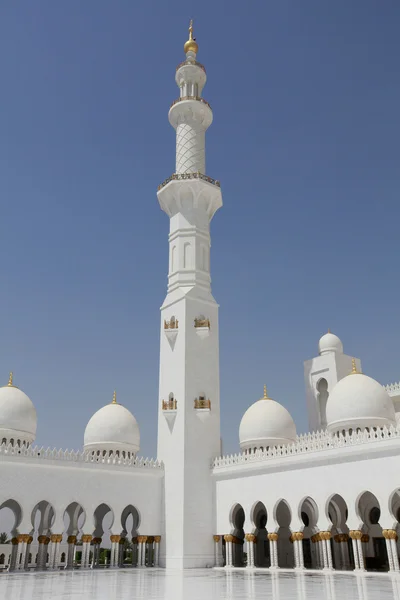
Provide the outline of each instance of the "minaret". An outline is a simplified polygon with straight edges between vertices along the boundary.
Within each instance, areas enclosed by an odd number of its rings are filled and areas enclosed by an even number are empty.
[[[183,568],[213,566],[213,541],[215,512],[213,487],[210,468],[211,460],[220,453],[219,361],[218,306],[211,293],[210,262],[210,222],[216,210],[222,206],[220,183],[205,175],[205,133],[212,121],[211,107],[201,96],[206,80],[205,68],[196,61],[198,46],[193,36],[192,21],[189,28],[189,39],[184,46],[186,60],[177,66],[175,79],[180,91],[180,97],[172,103],[169,113],[169,121],[176,131],[176,172],[159,186],[158,199],[161,207],[170,218],[168,290],[161,311],[160,367],[158,427],[158,457],[165,463],[165,530],[162,538],[160,564],[168,567]]]

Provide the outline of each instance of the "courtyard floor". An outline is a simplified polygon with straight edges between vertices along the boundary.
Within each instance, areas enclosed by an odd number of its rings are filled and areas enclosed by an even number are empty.
[[[400,575],[366,573],[355,575],[351,573],[339,572],[328,574],[315,571],[307,571],[303,573],[282,570],[275,572],[256,570],[250,572],[243,570],[204,569],[180,571],[157,569],[124,569],[120,570],[100,570],[90,571],[0,574],[0,600],[37,600],[41,599],[62,600],[134,600],[138,599],[155,600],[245,600],[293,600],[396,600],[400,599]]]

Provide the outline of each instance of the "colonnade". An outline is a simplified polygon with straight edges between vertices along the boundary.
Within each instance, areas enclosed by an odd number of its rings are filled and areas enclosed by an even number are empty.
[[[60,568],[60,551],[63,534],[38,535],[38,549],[36,562],[32,564],[29,560],[31,545],[34,538],[28,534],[21,534],[11,540],[11,552],[8,571],[18,571],[34,569],[39,570],[56,570]],[[120,535],[110,535],[111,555],[109,564],[104,566],[119,568],[126,566],[139,567],[159,567],[161,536],[139,536],[132,538],[132,561],[129,565],[124,562],[124,553],[127,538]],[[68,536],[67,541],[68,548],[64,568],[70,570],[78,567],[83,569],[100,567],[100,553],[102,538],[85,534],[81,536],[81,545],[78,545],[78,538],[75,534]],[[79,550],[81,554],[80,564],[77,564],[76,555]]]
[[[310,537],[310,541],[314,546],[315,568],[326,570],[344,570],[365,571],[365,550],[370,541],[370,536],[359,530],[350,530],[348,534],[341,533],[333,536],[330,531],[320,531]],[[242,539],[231,534],[213,536],[214,546],[215,566],[219,567],[224,566],[228,567],[243,566],[251,569],[256,566],[255,562],[257,538],[257,534],[249,533]],[[397,544],[398,536],[395,529],[383,529],[382,533],[385,540],[389,566],[389,570],[393,572],[400,572],[399,558]],[[291,532],[289,540],[293,546],[294,560],[294,569],[299,570],[305,570],[303,545],[304,537],[303,532]],[[269,548],[269,569],[275,569],[279,568],[278,550],[279,534],[274,532],[267,535]],[[247,560],[244,560],[244,552],[246,552]],[[225,546],[225,552],[223,552],[223,541]],[[352,557],[349,549],[350,541]]]

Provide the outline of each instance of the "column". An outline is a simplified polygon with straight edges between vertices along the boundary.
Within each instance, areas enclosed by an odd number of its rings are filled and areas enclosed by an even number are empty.
[[[213,536],[214,544],[214,562],[216,567],[218,567],[220,566],[219,555],[219,549],[220,537],[219,535],[215,535]]]
[[[132,537],[132,567],[137,567],[138,561],[138,542],[137,537]]]
[[[92,545],[92,561],[90,567],[92,568],[96,568],[99,563],[100,549],[102,538],[100,537],[95,537],[97,538],[93,538],[91,543]],[[89,554],[90,552],[90,547],[89,549]]]
[[[254,546],[257,540],[256,536],[253,534],[245,534],[245,539],[247,543],[247,567],[250,568],[254,568],[255,566],[255,557]]]
[[[340,534],[340,549],[342,564],[342,569],[347,570],[349,566],[348,547],[348,537],[350,537],[346,534]]]
[[[357,542],[356,537],[355,537],[358,532],[357,530],[350,530],[349,535],[352,541],[352,545],[354,561],[355,565],[355,570],[359,570],[360,568],[360,564],[359,559]]]
[[[65,569],[70,570],[74,568],[74,560],[75,548],[77,537],[74,535],[70,535],[67,539],[68,549],[67,554],[67,558],[66,562]]]
[[[111,547],[110,567],[114,568],[118,566],[118,552],[119,542],[122,536],[118,535],[112,535],[110,536],[111,546]]]
[[[229,534],[224,536],[224,538],[226,545],[226,567],[232,567],[233,565],[233,561],[232,546],[233,536]]]
[[[36,569],[39,570],[45,570],[47,567],[47,555],[49,547],[50,539],[47,535],[39,535],[38,538],[38,557]]]
[[[121,568],[124,564],[124,552],[125,540],[124,538],[120,536],[120,539],[118,543],[117,554],[117,566]]]
[[[146,544],[147,552],[147,564],[148,568],[153,566],[154,558],[154,536],[147,536]]]
[[[11,539],[12,548],[10,562],[8,571],[10,572],[15,571],[17,567],[18,547],[19,545],[17,536]]]
[[[363,533],[359,530],[350,530],[350,536],[352,540],[354,557],[355,563],[355,570],[360,570],[364,571],[365,569],[363,552],[361,540]]]
[[[30,537],[30,534],[21,534],[17,536],[18,546],[17,548],[16,567],[17,570],[23,570],[25,566],[25,562],[27,546],[27,543]]]
[[[330,543],[331,538],[331,534],[329,531],[325,531],[324,534],[324,543],[326,544],[327,556],[328,568],[332,570],[333,568],[332,552],[331,541]]]
[[[394,566],[394,570],[398,572],[399,571],[400,571],[398,554],[397,547],[397,542],[398,538],[396,530],[390,530],[390,543],[391,547]]]
[[[390,537],[389,536],[389,531],[391,531],[392,530],[383,529],[382,532],[384,538],[386,543],[386,547],[388,556],[389,568],[390,572],[395,570],[394,560],[393,559],[393,555]]]
[[[272,569],[276,569],[279,567],[278,562],[278,553],[277,549],[278,535],[277,533],[270,533],[269,532],[268,537],[270,544],[270,554],[271,564],[270,568]]]
[[[90,554],[90,544],[92,540],[92,535],[88,534],[84,534],[83,536],[82,534],[82,551],[81,568],[88,568],[89,566]]]
[[[159,567],[159,563],[160,549],[161,536],[154,536],[155,550],[154,563],[154,567]]]
[[[299,569],[304,569],[304,560],[303,543],[304,535],[301,531],[296,533],[296,537],[298,548]]]
[[[59,564],[60,544],[62,540],[62,534],[52,534],[50,538],[51,545],[50,546],[50,556],[49,569],[58,569]]]

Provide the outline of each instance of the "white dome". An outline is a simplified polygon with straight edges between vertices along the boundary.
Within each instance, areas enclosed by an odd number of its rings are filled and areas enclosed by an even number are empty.
[[[138,424],[132,413],[127,408],[116,402],[115,395],[112,403],[105,406],[96,412],[89,421],[86,427],[84,435],[84,451],[99,451],[105,453],[121,451],[136,454],[140,448],[140,433]]]
[[[277,402],[267,397],[265,389],[264,397],[250,406],[245,413],[242,418],[239,429],[239,434],[240,446],[242,450],[254,448],[273,446],[286,445],[294,442],[297,436],[295,423],[287,409]]]
[[[396,425],[396,420],[394,406],[392,400],[381,384],[370,377],[360,373],[355,372],[355,364],[353,361],[353,372],[339,381],[335,386],[328,398],[326,408],[327,428],[331,433],[344,430],[371,427],[379,427]]]
[[[332,352],[343,353],[343,345],[339,337],[329,331],[320,338],[318,345],[319,354],[321,355]]]
[[[0,388],[0,442],[4,440],[8,443],[13,439],[15,445],[19,439],[21,443],[31,444],[35,440],[37,425],[37,417],[36,410],[32,402],[29,398],[23,391],[12,385],[12,374],[10,374],[10,381],[8,385]]]

